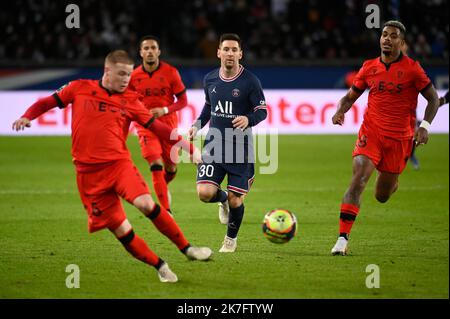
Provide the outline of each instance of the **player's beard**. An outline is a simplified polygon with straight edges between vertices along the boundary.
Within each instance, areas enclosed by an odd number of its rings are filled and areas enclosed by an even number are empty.
[[[387,56],[391,56],[391,51],[382,51],[383,55]]]
[[[228,71],[233,69],[235,67],[235,63],[233,60],[233,63],[226,63],[229,61],[226,61],[224,65],[226,70],[228,70]]]

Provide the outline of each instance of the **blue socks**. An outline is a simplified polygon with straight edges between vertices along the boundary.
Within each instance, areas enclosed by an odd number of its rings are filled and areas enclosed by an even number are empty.
[[[236,208],[231,208],[230,206],[229,220],[227,230],[227,236],[231,238],[236,238],[239,231],[240,226],[243,219],[244,211],[244,204],[242,204],[242,205]]]
[[[226,201],[228,197],[226,192],[220,189],[219,188],[216,194],[210,201],[210,203],[222,202],[222,203]]]

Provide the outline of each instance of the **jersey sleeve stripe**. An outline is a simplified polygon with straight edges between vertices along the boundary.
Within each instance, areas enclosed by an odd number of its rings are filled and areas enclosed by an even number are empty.
[[[426,91],[432,84],[431,80],[427,85],[426,84],[424,88],[420,90],[420,93],[422,93]]]
[[[353,84],[351,88],[355,91],[361,93],[362,93],[366,90],[365,89],[361,89],[357,87],[354,85]]]
[[[257,111],[259,109],[267,109],[267,106],[258,106],[254,108],[254,111]]]
[[[60,98],[57,93],[54,93],[52,96],[54,97],[56,101],[59,108],[62,109],[66,107]]]

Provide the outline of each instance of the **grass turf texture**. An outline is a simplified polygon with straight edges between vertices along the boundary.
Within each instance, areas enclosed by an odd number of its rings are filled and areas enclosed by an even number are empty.
[[[448,135],[432,135],[429,144],[416,152],[422,164],[420,171],[413,171],[409,165],[400,178],[400,188],[387,204],[379,204],[373,197],[375,174],[364,193],[362,207],[351,236],[349,257],[331,256],[329,251],[335,242],[338,229],[339,204],[351,177],[351,153],[355,136],[279,136],[279,167],[276,175],[258,175],[246,202],[246,211],[238,242],[238,251],[232,255],[217,253],[227,228],[219,223],[217,205],[200,203],[195,193],[195,166],[181,163],[177,177],[170,186],[175,217],[187,237],[193,244],[210,246],[215,252],[213,260],[208,262],[190,262],[134,208],[125,202],[126,213],[135,230],[176,272],[180,280],[177,284],[161,284],[154,269],[132,258],[107,230],[88,235],[87,218],[77,192],[74,170],[70,155],[70,139],[66,137],[0,137],[0,243],[0,298],[296,298],[448,298],[449,276],[449,178]],[[265,212],[275,208],[285,208],[295,213],[298,220],[298,234],[291,242],[281,245],[271,243],[262,236],[261,225]],[[150,172],[140,154],[136,138],[130,138],[128,143],[136,164],[151,186]],[[77,264],[81,271],[79,289],[68,289],[65,285],[67,264]],[[366,289],[366,266],[376,263],[380,270],[380,289]]]

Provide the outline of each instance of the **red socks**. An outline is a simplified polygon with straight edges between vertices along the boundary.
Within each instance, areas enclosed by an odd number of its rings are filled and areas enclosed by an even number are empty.
[[[157,204],[155,204],[153,211],[147,216],[153,223],[158,230],[167,237],[181,250],[185,249],[190,244],[187,240],[179,227],[175,221],[170,215],[167,210]]]
[[[355,206],[356,205],[342,203],[341,205],[340,214],[340,236],[345,237],[348,241],[348,237],[350,233],[352,226],[359,212],[359,207]]]
[[[127,251],[137,259],[145,263],[157,268],[162,264],[162,260],[148,247],[144,240],[139,237],[140,236],[135,235],[133,230],[130,230],[127,234],[122,237],[118,238],[121,243],[122,243]]]
[[[165,179],[165,174],[163,171],[163,167],[160,165],[151,165],[152,179],[155,192],[158,198],[160,205],[166,209],[166,210],[170,209],[169,201],[168,196],[168,192],[167,183]]]

